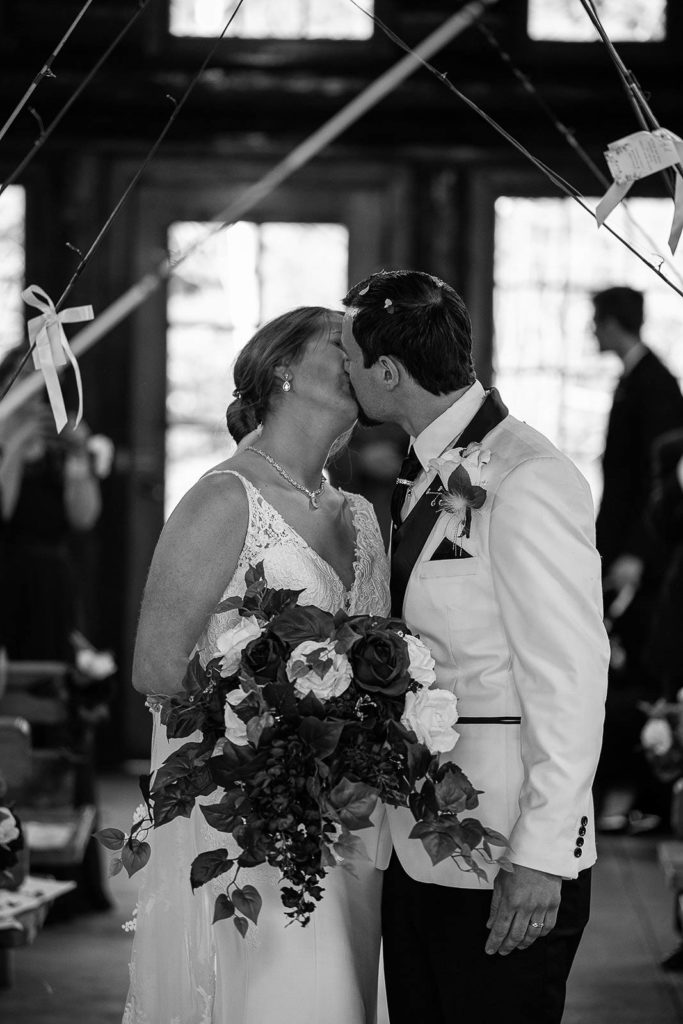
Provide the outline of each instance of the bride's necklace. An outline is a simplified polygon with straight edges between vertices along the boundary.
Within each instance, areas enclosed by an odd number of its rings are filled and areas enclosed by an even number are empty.
[[[317,510],[319,507],[318,499],[324,490],[326,481],[321,477],[321,484],[316,490],[312,491],[290,476],[288,472],[271,456],[261,449],[254,446],[248,446],[245,450],[254,452],[266,460],[288,483],[301,492],[307,495],[311,510]]]

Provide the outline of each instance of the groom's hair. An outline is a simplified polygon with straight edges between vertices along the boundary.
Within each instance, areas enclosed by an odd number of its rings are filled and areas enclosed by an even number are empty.
[[[421,388],[435,394],[446,394],[474,382],[475,374],[472,356],[471,320],[463,300],[453,288],[428,273],[403,270],[378,272],[353,286],[342,301],[345,306],[356,310],[352,323],[353,335],[363,354],[365,367],[373,366],[381,355],[394,356]]]

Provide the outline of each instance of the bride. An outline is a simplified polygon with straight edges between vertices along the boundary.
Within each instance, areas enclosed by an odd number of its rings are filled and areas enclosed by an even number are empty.
[[[278,317],[258,331],[240,354],[235,365],[235,399],[227,409],[228,428],[237,442],[247,439],[235,456],[206,473],[186,494],[165,526],[154,554],[141,610],[133,672],[135,688],[149,695],[179,692],[189,656],[198,650],[203,663],[215,656],[225,617],[214,610],[225,597],[245,593],[245,569],[262,560],[269,585],[303,590],[298,601],[333,612],[342,607],[352,614],[389,614],[388,565],[375,515],[365,498],[335,490],[322,475],[332,443],[353,425],[358,412],[344,369],[340,314],[317,307],[303,307]],[[212,830],[197,807],[190,819],[178,818],[153,832],[151,860],[143,872],[124,1024],[375,1024],[380,940],[380,899],[385,832],[377,826],[366,841],[370,860],[357,864],[357,879],[339,867],[326,875],[324,896],[307,927],[286,924],[279,897],[278,873],[266,864],[249,872],[265,901],[258,923],[243,940],[228,919],[212,924],[214,900],[221,889],[220,878],[191,893],[189,864],[200,851],[224,845],[225,836]],[[156,769],[172,749],[194,738],[168,740],[150,695],[154,719],[152,769]],[[261,436],[252,433],[262,423]]]

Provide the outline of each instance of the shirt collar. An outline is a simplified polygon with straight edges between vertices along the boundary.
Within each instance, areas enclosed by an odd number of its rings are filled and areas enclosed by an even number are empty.
[[[476,380],[469,389],[438,417],[434,420],[415,438],[411,439],[414,450],[423,468],[427,471],[430,459],[437,458],[460,435],[479,409],[486,397],[486,393],[480,381]]]
[[[649,349],[642,343],[640,342],[629,350],[623,357],[623,364],[624,368],[622,376],[626,376],[631,373],[635,367],[647,353]]]

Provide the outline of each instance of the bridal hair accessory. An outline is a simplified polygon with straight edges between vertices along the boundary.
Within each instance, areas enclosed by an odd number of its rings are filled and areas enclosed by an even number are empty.
[[[393,303],[391,299],[386,298],[384,302],[384,308],[387,313],[392,314],[396,311]]]
[[[242,400],[242,393],[239,389],[235,388],[233,391],[233,397],[238,400]]]
[[[310,490],[290,476],[288,472],[271,456],[261,449],[250,445],[245,450],[254,452],[263,458],[291,485],[301,492],[308,496],[310,509],[313,511],[319,509],[319,504],[318,499],[324,490],[326,481],[321,476],[321,484],[315,491]]]
[[[70,362],[74,371],[78,396],[78,410],[74,426],[78,426],[82,417],[83,401],[81,376],[77,361],[70,348],[62,324],[88,321],[94,319],[93,306],[87,305],[57,311],[52,300],[43,289],[36,285],[31,285],[21,292],[24,303],[41,311],[40,315],[28,320],[28,330],[35,370],[42,371],[57,431],[61,432],[68,420],[57,370],[57,366],[63,366]]]
[[[290,381],[291,379],[291,375],[288,370],[284,372],[281,388],[282,386],[282,391],[286,393],[291,391],[291,385]]]

